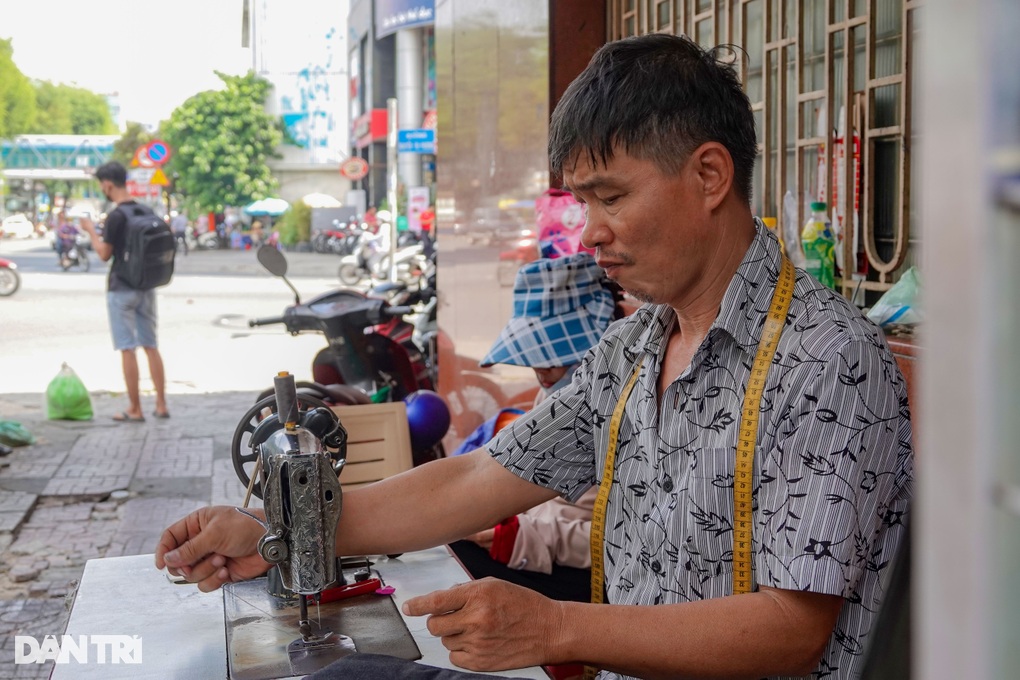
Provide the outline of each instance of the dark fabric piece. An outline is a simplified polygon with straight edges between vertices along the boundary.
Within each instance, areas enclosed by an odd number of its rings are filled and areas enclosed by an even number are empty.
[[[414,662],[376,654],[355,654],[337,661],[310,675],[306,676],[305,680],[487,680],[493,676],[447,669],[443,669]]]
[[[478,579],[491,576],[531,589],[555,600],[562,601],[590,602],[590,569],[582,569],[553,564],[552,574],[546,574],[513,569],[492,559],[487,550],[470,541],[462,540],[453,543],[449,546],[473,578]]]
[[[127,219],[125,214],[121,210],[113,209],[108,214],[103,227],[102,240],[114,247],[107,282],[108,291],[127,290],[131,288],[114,274],[112,264],[118,260],[123,260],[126,236],[125,231]],[[138,204],[134,199],[117,205],[129,206]]]

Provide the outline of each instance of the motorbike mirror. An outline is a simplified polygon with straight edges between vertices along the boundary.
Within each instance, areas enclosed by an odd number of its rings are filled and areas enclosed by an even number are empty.
[[[285,277],[288,269],[287,261],[284,255],[275,247],[268,245],[262,245],[257,252],[257,258],[261,265],[272,274],[279,277]]]
[[[257,259],[270,273],[282,279],[295,295],[295,304],[300,304],[300,297],[297,291],[291,283],[286,277],[288,266],[286,258],[279,250],[272,246],[268,245],[262,245],[257,252]]]

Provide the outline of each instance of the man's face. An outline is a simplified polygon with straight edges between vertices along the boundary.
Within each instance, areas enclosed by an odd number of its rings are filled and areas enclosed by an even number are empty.
[[[564,167],[564,184],[586,208],[586,221],[581,238],[583,245],[596,250],[596,260],[609,276],[638,300],[680,306],[686,292],[694,288],[706,255],[713,246],[706,213],[698,187],[698,176],[690,161],[676,174],[664,174],[653,161],[639,159],[618,150],[606,165],[593,166],[586,153],[580,153]]]
[[[110,190],[112,186],[112,182],[108,180],[100,180],[100,188],[104,196],[108,201],[112,200],[110,196]]]

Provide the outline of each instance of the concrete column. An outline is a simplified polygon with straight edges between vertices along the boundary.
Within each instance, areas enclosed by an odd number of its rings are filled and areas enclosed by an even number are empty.
[[[422,119],[424,53],[422,40],[423,32],[421,28],[402,29],[396,33],[396,86],[399,114],[399,129],[414,129],[421,127]],[[398,163],[400,180],[405,187],[421,185],[421,163],[419,154],[407,153],[400,153]]]

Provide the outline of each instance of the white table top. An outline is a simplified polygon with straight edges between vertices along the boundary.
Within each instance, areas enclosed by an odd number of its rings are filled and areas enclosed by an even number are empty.
[[[223,598],[222,590],[203,594],[193,584],[178,585],[171,583],[166,574],[155,569],[152,555],[96,559],[87,562],[75,599],[65,633],[69,635],[137,635],[142,637],[142,664],[74,663],[55,665],[51,680],[117,680],[121,679],[144,680],[227,680],[227,672]],[[407,554],[395,559],[381,558],[372,566],[395,591],[393,596],[398,609],[406,599],[469,580],[460,566],[443,547]],[[403,617],[423,656],[420,663],[447,668],[454,668],[442,643],[427,631],[425,617]],[[536,666],[491,675],[548,680],[545,672]]]

